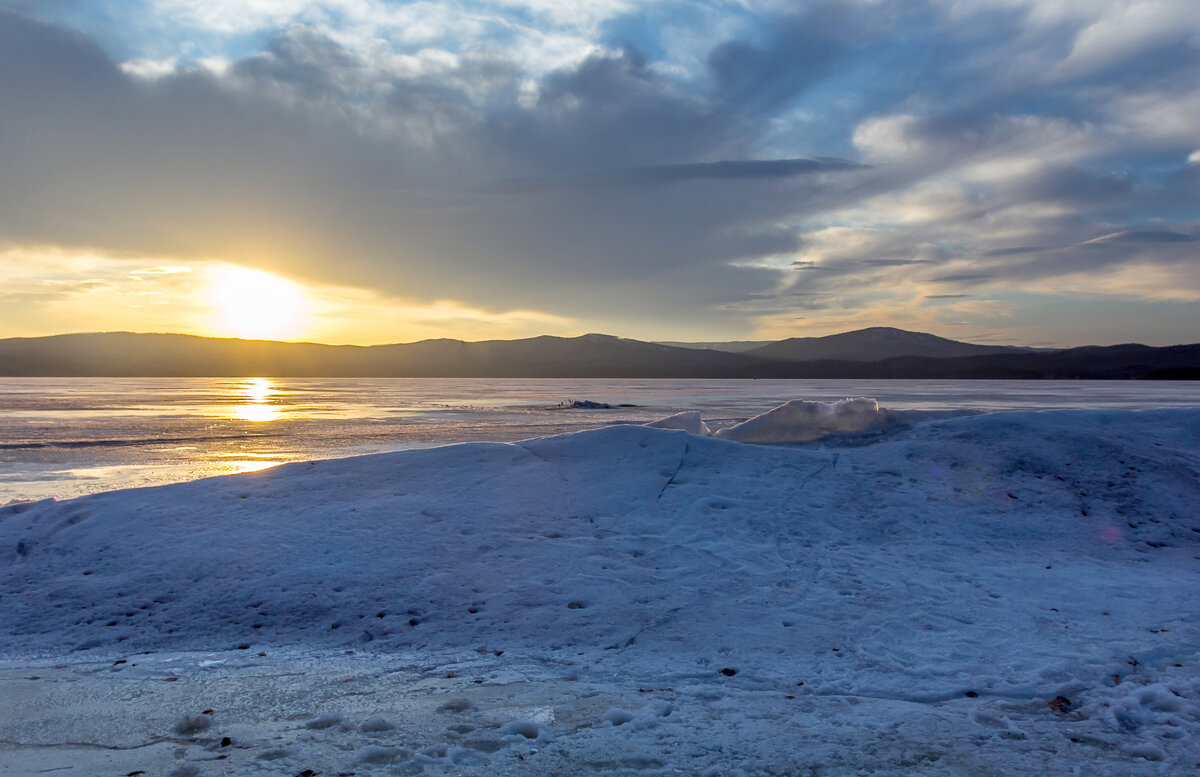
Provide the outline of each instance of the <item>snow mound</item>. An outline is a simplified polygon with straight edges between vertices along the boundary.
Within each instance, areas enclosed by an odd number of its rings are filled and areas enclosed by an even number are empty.
[[[179,752],[213,775],[325,772],[454,773],[491,775],[678,773],[758,774],[888,773],[918,757],[927,774],[1073,774],[1188,774],[1200,760],[1200,517],[1200,410],[1005,413],[927,420],[863,446],[768,446],[629,425],[506,444],[480,443],[288,465],[245,475],[0,508],[0,658],[0,753],[0,774],[29,774],[81,759],[123,759],[85,773],[170,773]],[[861,431],[880,419],[874,400],[790,404],[742,425],[745,440],[781,442],[826,430]],[[192,650],[191,669],[162,655]]]
[[[875,398],[848,398],[831,403],[802,400],[793,400],[735,426],[718,430],[714,435],[720,438],[745,443],[788,443],[812,441],[833,433],[862,431],[882,423],[884,417]]]

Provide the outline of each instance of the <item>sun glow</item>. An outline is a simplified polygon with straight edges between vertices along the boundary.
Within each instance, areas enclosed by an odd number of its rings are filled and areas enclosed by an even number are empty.
[[[307,307],[305,295],[298,285],[266,272],[238,267],[227,266],[214,270],[211,291],[211,301],[217,313],[217,327],[227,335],[246,338],[269,338],[291,336],[296,334]]]

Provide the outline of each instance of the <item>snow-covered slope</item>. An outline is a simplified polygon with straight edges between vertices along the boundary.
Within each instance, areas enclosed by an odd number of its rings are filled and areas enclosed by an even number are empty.
[[[343,659],[311,660],[352,650],[430,677],[456,677],[468,665],[474,679],[396,688],[367,671],[393,695],[356,702],[333,696],[342,713],[414,715],[404,730],[371,733],[390,769],[451,763],[416,758],[421,744],[466,747],[459,766],[485,773],[700,773],[713,764],[719,773],[793,773],[829,758],[831,742],[873,742],[841,756],[845,770],[895,768],[895,773],[988,774],[1096,763],[1095,774],[1155,774],[1193,768],[1200,755],[1200,612],[1200,411],[1008,413],[896,424],[872,437],[798,447],[763,447],[647,427],[617,427],[513,444],[474,444],[286,466],[254,474],[0,509],[0,640],[15,667],[45,658],[144,673],[153,662],[138,652],[231,651],[230,671],[196,685],[198,714],[207,688],[220,688],[285,654],[316,682]],[[366,755],[364,732],[326,740],[287,715],[319,714],[298,696],[265,714],[244,698],[228,707],[275,721],[242,737],[262,744],[205,769],[231,775],[241,761],[269,773],[299,773],[301,755],[332,773]],[[513,730],[492,729],[493,749],[417,719],[418,700],[452,691],[499,727],[495,698],[515,671],[542,690],[536,701],[508,702]],[[613,746],[604,732],[621,728],[626,760],[608,770],[569,766]],[[43,720],[33,731],[10,709],[0,719],[0,741],[24,742],[54,728]],[[170,736],[192,743],[189,758],[218,750],[216,729]],[[287,754],[276,767],[256,760],[269,745]],[[867,726],[893,727],[888,741],[867,736]],[[512,749],[531,733],[541,752]]]

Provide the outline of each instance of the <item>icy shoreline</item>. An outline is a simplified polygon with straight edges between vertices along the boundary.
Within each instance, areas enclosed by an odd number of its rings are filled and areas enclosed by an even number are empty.
[[[822,764],[833,773],[1033,773],[1084,765],[1094,774],[1159,774],[1192,767],[1200,755],[1200,631],[1193,593],[1200,588],[1200,410],[1011,413],[930,420],[855,447],[764,448],[670,430],[625,426],[510,444],[473,444],[285,466],[254,474],[0,509],[0,635],[9,658],[0,665],[2,775],[72,766],[61,773],[110,774],[195,767],[202,774],[394,773],[551,774],[734,774],[791,773]],[[211,727],[183,736],[173,725],[213,708]],[[69,733],[79,720],[92,720],[94,738]],[[395,728],[362,732],[362,724],[380,716]],[[318,715],[342,715],[325,729],[306,727]],[[460,713],[435,709],[455,697],[467,700]]]

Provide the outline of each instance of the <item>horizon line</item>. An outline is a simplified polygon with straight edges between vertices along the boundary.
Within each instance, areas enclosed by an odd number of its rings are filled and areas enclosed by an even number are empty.
[[[41,335],[19,335],[0,338],[0,342],[19,340],[35,340],[68,337],[116,335],[184,337],[219,341],[287,345],[306,345],[337,348],[374,348],[436,342],[453,342],[465,344],[500,342],[520,342],[546,338],[574,340],[590,337],[600,337],[680,348],[731,343],[758,342],[764,345],[792,340],[815,340],[876,330],[885,330],[940,338],[948,341],[988,347],[1008,347],[1064,351],[1078,348],[1136,346],[1159,348],[1200,344],[1200,340],[1189,342],[1178,342],[1160,346],[1153,346],[1142,342],[1128,341],[1107,344],[1089,343],[1078,345],[1060,346],[1013,343],[984,343],[968,340],[959,340],[927,332],[878,325],[836,332],[825,335],[805,335],[771,339],[689,340],[647,340],[600,332],[589,332],[577,335],[560,335],[545,333],[526,337],[467,340],[448,337],[403,341],[395,341],[366,344],[321,342],[312,340],[287,340],[198,334],[186,332],[117,330],[64,332]],[[692,348],[696,350],[718,350],[709,348]]]

